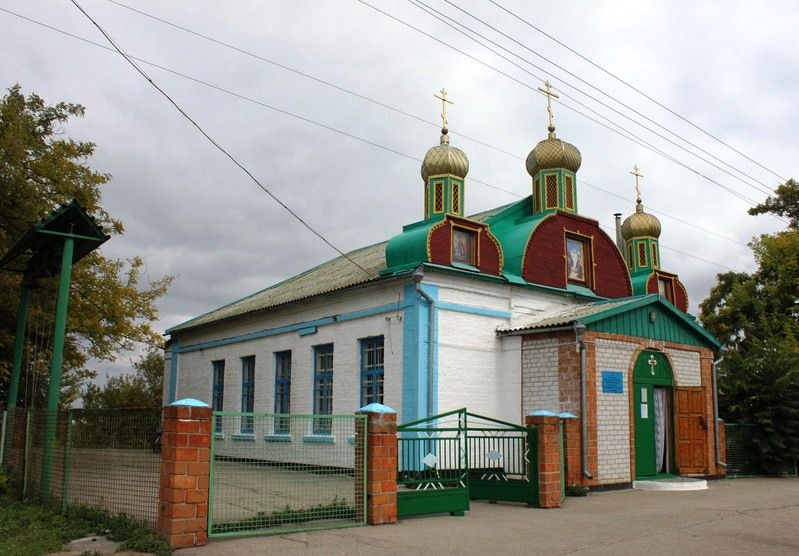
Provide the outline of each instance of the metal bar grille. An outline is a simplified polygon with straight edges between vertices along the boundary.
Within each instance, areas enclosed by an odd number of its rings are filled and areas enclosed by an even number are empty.
[[[361,525],[365,523],[365,485],[366,423],[364,415],[325,415],[330,424],[329,433],[317,434],[314,415],[214,412],[217,433],[212,438],[211,488],[209,504],[209,535],[214,536],[265,534]],[[252,424],[252,433],[242,431],[242,423]]]

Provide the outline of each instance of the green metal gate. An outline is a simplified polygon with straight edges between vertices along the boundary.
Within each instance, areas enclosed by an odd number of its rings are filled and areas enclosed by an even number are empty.
[[[365,415],[326,415],[322,416],[254,413],[214,412],[211,445],[211,461],[209,493],[208,530],[211,537],[280,533],[364,525],[366,520],[366,466],[367,440]]]
[[[449,512],[454,515],[462,515],[469,507],[469,484],[467,438],[467,413],[464,408],[407,423],[397,427],[398,449],[397,505],[398,517],[405,517]]]
[[[473,500],[484,500],[522,502],[535,506],[539,506],[537,464],[537,438],[536,429],[522,426],[467,412],[468,424],[467,430],[469,481],[469,497]]]

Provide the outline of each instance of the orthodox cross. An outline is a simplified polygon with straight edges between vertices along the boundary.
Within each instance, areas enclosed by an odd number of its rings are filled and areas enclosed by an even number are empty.
[[[647,362],[650,367],[650,372],[652,376],[655,376],[656,372],[655,367],[656,367],[658,363],[654,355],[650,355]]]
[[[446,105],[449,104],[454,105],[454,102],[447,99],[448,94],[445,88],[442,88],[439,93],[434,94],[434,98],[436,98],[442,101],[442,111],[441,115],[442,121],[442,127],[446,128],[448,123],[446,113]]]
[[[638,165],[634,165],[633,171],[630,172],[630,174],[635,176],[637,200],[640,202],[641,198],[639,184],[639,179],[645,177],[639,171]]]
[[[552,92],[552,88],[550,82],[545,80],[544,88],[538,86],[538,90],[544,93],[547,97],[548,124],[551,129],[554,125],[554,119],[551,102],[552,98],[560,98],[556,93]]]

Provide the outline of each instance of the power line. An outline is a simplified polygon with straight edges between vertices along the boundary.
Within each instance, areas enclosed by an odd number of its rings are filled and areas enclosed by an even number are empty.
[[[325,124],[279,108],[213,84],[135,56],[128,55],[129,58],[185,79],[282,114],[345,136],[420,163],[422,159]],[[113,53],[118,53],[117,50],[14,12],[0,7],[1,11],[47,29]],[[716,236],[741,245],[745,244],[659,211],[650,207],[649,210],[663,215]],[[520,199],[525,196],[473,177],[469,177],[470,181],[492,188]],[[631,203],[631,200],[595,185],[580,181],[590,187]],[[727,268],[722,265],[673,249],[661,244],[665,248],[695,259],[723,268]]]
[[[496,67],[476,57],[409,23],[363,0],[356,0],[360,3],[405,26],[435,41],[460,54],[465,56],[486,67],[537,93],[536,89]],[[671,161],[705,180],[710,182],[746,202],[749,207],[758,203],[682,162],[660,151],[633,140],[635,142]],[[562,106],[583,116],[609,130],[631,140],[629,136],[614,129],[584,114],[565,103],[559,102]],[[784,218],[773,216],[783,222],[787,222]]]
[[[217,149],[221,152],[248,176],[259,188],[276,202],[294,218],[331,248],[363,272],[371,279],[372,275],[365,269],[337,247],[311,226],[256,178],[249,169],[242,164],[213,138],[173,99],[146,74],[138,65],[79,4],[76,0],[71,0],[72,4],[95,26],[111,45],[116,52],[120,55],[145,79],[162,95],[166,98],[181,115],[187,120]]]
[[[408,0],[408,2],[444,23],[478,44],[540,81],[546,80],[538,75],[533,74],[463,31],[464,29],[544,73],[551,74],[548,71],[464,24],[437,10],[419,0]],[[746,181],[734,174],[688,149],[669,138],[638,121],[603,101],[560,78],[561,83],[599,104],[609,110],[674,146],[761,193],[766,194],[773,193],[772,189],[764,190]],[[592,87],[621,105],[662,128],[689,144],[701,150],[701,148],[688,141],[615,98],[551,61],[543,58],[548,62]],[[623,130],[651,147],[653,146],[622,126],[608,119],[586,105],[579,102],[576,98],[561,91],[561,95],[573,101],[617,126]],[[534,54],[539,55],[521,43],[497,30],[492,26],[467,12],[463,12],[484,25],[508,38]],[[730,188],[725,188],[731,193],[753,204],[757,202],[734,191]],[[449,0],[444,1],[451,4]]]
[[[512,11],[506,8],[494,0],[488,0],[493,4],[513,17],[561,46],[606,74],[641,95],[655,104],[709,137],[713,139],[776,177],[783,182],[788,180],[781,176],[769,168],[753,159],[747,155],[703,128],[699,126],[622,78],[616,75],[559,40],[555,37],[531,23]]]
[[[504,37],[589,87],[673,136],[751,180],[767,188],[763,190],[751,184],[737,176],[697,155],[691,151],[653,131],[636,120],[625,115],[592,96],[561,79],[563,83],[634,123],[655,134],[692,155],[726,173],[735,179],[756,190],[761,193],[769,194],[774,192],[774,188],[736,167],[649,117],[641,112],[550,59],[539,53],[513,37],[507,34],[449,0],[442,0],[459,11]],[[535,65],[528,61],[532,65],[543,71],[547,71]]]

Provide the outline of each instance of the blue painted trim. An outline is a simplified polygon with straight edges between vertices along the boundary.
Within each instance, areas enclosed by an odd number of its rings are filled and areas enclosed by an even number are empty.
[[[312,335],[317,333],[317,326],[309,326],[311,327],[302,328],[298,330],[298,332],[299,336],[303,336]]]
[[[375,403],[370,404],[360,408],[355,412],[360,413],[369,413],[392,414],[396,414],[396,411],[392,408],[383,404]]]
[[[388,304],[370,308],[304,322],[273,328],[258,331],[223,339],[178,347],[177,342],[173,343],[173,352],[184,353],[233,344],[277,335],[292,332],[296,332],[303,328],[318,327],[367,317],[387,313],[392,313],[400,309],[405,309],[405,305]]]
[[[170,404],[176,400],[177,390],[178,369],[179,347],[179,342],[175,339],[173,339],[171,347],[170,375],[168,397],[168,403]]]
[[[171,406],[182,406],[197,407],[206,408],[211,407],[207,404],[199,400],[192,398],[183,398],[183,399],[175,401],[169,404]]]
[[[404,287],[403,342],[403,372],[402,417],[403,422],[413,421],[427,416],[427,388],[428,342],[428,312],[430,308],[426,300],[419,295],[413,283]],[[438,321],[437,310],[434,318],[433,359],[433,413],[437,413],[438,403],[438,344],[437,335]],[[421,284],[424,291],[434,299],[438,299],[439,287],[428,284]]]
[[[356,439],[355,435],[352,435],[347,438],[347,443],[350,445],[355,445],[356,443]]]
[[[263,437],[264,441],[274,443],[292,443],[292,436],[289,434],[274,434],[272,435],[266,435]]]
[[[215,432],[214,435],[214,439],[217,440],[224,440],[225,436],[224,433],[219,432]]]
[[[252,442],[256,441],[255,440],[255,434],[240,433],[238,434],[232,434],[232,441]]]
[[[438,302],[437,305],[438,309],[477,315],[508,319],[510,319],[512,315],[510,312],[463,305],[445,302]]]
[[[335,437],[331,435],[307,435],[303,437],[303,443],[328,443],[330,444],[335,443]]]

